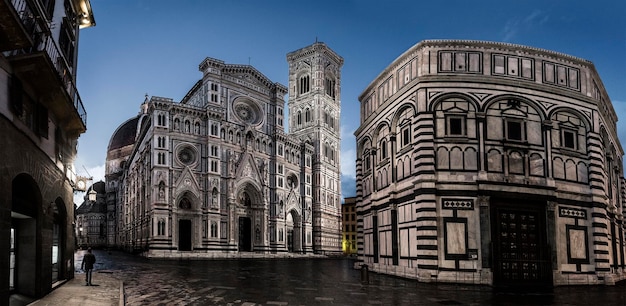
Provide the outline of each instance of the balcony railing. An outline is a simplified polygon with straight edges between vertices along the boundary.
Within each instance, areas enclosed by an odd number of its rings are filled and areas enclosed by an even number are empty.
[[[64,55],[60,50],[55,40],[51,37],[49,32],[44,25],[37,26],[37,22],[45,20],[39,12],[30,7],[30,1],[24,0],[11,0],[12,3],[21,20],[23,25],[32,38],[34,42],[32,47],[23,48],[5,52],[8,57],[15,57],[33,55],[40,53],[44,54],[49,62],[53,67],[68,96],[70,102],[80,118],[85,129],[87,125],[86,121],[87,117],[86,111],[74,82],[73,69],[68,63]]]
[[[24,0],[10,0],[21,21],[25,29],[29,33],[33,33],[35,28],[36,19],[35,18],[36,15],[31,8],[28,1]]]

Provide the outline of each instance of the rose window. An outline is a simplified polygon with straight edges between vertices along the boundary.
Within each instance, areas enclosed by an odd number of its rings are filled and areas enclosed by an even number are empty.
[[[195,152],[189,147],[185,147],[181,149],[180,149],[178,153],[178,158],[180,162],[186,165],[189,165],[195,162]]]
[[[261,122],[262,114],[261,108],[256,104],[250,100],[244,99],[239,99],[233,103],[233,108],[234,114],[238,119],[244,123],[251,124],[257,124]]]

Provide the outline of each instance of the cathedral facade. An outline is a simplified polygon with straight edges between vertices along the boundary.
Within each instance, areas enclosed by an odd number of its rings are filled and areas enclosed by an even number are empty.
[[[340,75],[343,59],[324,44],[317,43],[288,54],[289,72],[289,87],[271,81],[252,66],[228,64],[220,60],[207,58],[198,65],[203,76],[180,102],[160,97],[146,97],[139,115],[121,125],[110,140],[106,164],[107,200],[109,210],[116,220],[110,244],[151,257],[221,257],[244,252],[267,253],[333,253],[341,251],[340,208],[339,124],[340,114]],[[289,98],[286,110],[284,97],[287,93]],[[285,124],[289,120],[289,132],[285,133]]]
[[[371,270],[432,282],[488,284],[501,287],[535,285],[612,284],[626,277],[624,214],[626,208],[622,149],[616,130],[617,117],[609,97],[593,64],[586,60],[547,50],[511,44],[475,41],[433,40],[418,43],[392,62],[361,94],[361,123],[355,134],[357,141],[357,181],[358,249],[359,264],[367,264]]]

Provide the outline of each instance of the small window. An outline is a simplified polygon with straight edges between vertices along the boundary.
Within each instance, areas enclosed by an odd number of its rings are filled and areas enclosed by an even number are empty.
[[[380,156],[381,160],[385,160],[383,159],[387,158],[387,145],[385,140],[384,140],[380,142],[380,149],[381,153]]]
[[[577,148],[576,138],[576,134],[574,131],[565,129],[563,130],[562,131],[562,145],[563,147],[576,150]]]
[[[409,127],[405,127],[402,131],[402,136],[401,143],[402,147],[404,147],[410,144],[410,129]]]
[[[517,120],[513,120],[507,119],[505,124],[506,134],[506,139],[510,140],[521,141],[523,140],[523,126],[522,121]]]
[[[446,125],[447,131],[447,135],[450,136],[464,136],[466,135],[465,130],[465,117],[459,116],[447,116],[446,119],[447,127]]]
[[[283,182],[283,178],[281,177],[279,177],[278,180],[277,185],[282,188],[284,186]]]

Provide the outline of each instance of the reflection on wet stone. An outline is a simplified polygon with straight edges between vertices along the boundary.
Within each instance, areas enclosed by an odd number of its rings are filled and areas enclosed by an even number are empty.
[[[487,286],[451,284],[420,283],[412,280],[371,273],[369,284],[361,284],[360,271],[353,269],[354,261],[349,259],[233,260],[177,261],[150,260],[117,252],[109,254],[96,250],[101,269],[111,271],[114,277],[124,282],[126,305],[332,305],[524,305],[602,304],[611,305],[624,305],[626,300],[626,282],[609,287],[591,288],[559,287],[549,292],[526,294],[500,293]]]

